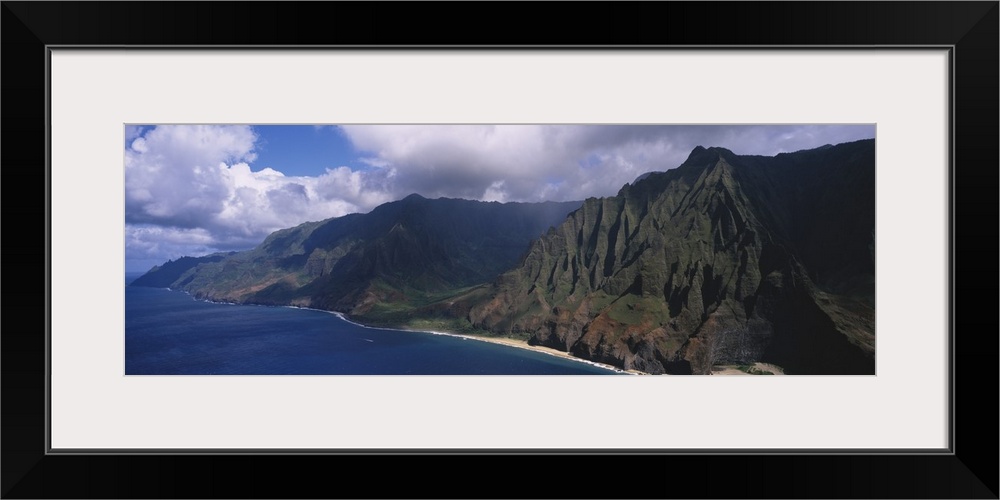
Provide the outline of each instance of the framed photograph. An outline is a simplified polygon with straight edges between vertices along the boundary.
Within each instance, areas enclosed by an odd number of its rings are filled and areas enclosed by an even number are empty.
[[[8,221],[17,217],[45,260],[9,242],[7,260],[46,269],[37,294],[7,300],[8,310],[37,311],[45,327],[4,334],[4,496],[298,496],[304,493],[273,476],[238,485],[241,465],[286,471],[308,461],[336,467],[401,467],[425,458],[486,481],[474,454],[513,464],[561,463],[552,470],[572,475],[591,460],[613,473],[652,464],[704,486],[671,492],[657,479],[637,496],[879,496],[997,497],[997,465],[975,457],[996,455],[996,429],[976,427],[972,415],[996,415],[995,401],[955,386],[962,380],[994,382],[997,344],[995,323],[960,311],[978,276],[995,276],[997,153],[997,3],[799,4],[725,5],[720,35],[694,27],[721,4],[643,4],[614,8],[651,33],[656,18],[679,26],[655,40],[580,38],[572,45],[509,45],[485,32],[448,47],[427,34],[414,46],[348,29],[323,39],[318,4],[113,4],[4,2],[5,146],[8,186],[44,185],[45,203],[8,196]],[[336,311],[368,325],[459,334],[425,338],[447,352],[485,336],[523,349],[486,352],[469,365],[452,365],[386,330],[358,330],[340,344],[316,344],[309,331],[339,319],[311,311],[255,309],[245,303]],[[647,233],[645,246],[669,247],[679,272],[612,239],[611,205],[632,203],[645,190],[661,192],[663,217],[621,210]],[[263,332],[268,322],[295,322],[300,351],[225,331],[221,310]],[[442,8],[337,4],[334,25],[378,15],[397,20]],[[600,304],[574,335],[551,318],[584,304]],[[306,163],[318,136],[333,158],[313,171],[288,170]],[[574,213],[595,243],[559,234],[564,213]],[[209,31],[225,19],[264,23],[274,31]],[[661,224],[707,236],[695,251]],[[210,479],[225,490],[201,490],[188,480],[163,481],[163,474]],[[404,485],[378,485],[379,491],[347,496],[414,496]],[[567,377],[578,371],[656,374],[637,377]],[[824,173],[772,180],[803,165],[820,165]],[[800,340],[797,329],[841,336],[818,344]],[[563,494],[622,496],[611,484]],[[334,351],[371,356],[371,361],[332,363]],[[782,377],[670,376],[731,373],[788,373]],[[529,497],[516,485],[500,485],[490,495]],[[630,326],[655,320],[665,333],[658,337]],[[702,215],[681,215],[686,198],[697,198]],[[453,240],[425,228],[446,219]],[[92,473],[84,484],[70,479],[82,464]],[[414,205],[468,203],[429,208],[422,222]],[[175,20],[139,29],[135,19]],[[584,5],[580,14],[606,17],[606,11]],[[122,286],[141,275],[150,288]]]

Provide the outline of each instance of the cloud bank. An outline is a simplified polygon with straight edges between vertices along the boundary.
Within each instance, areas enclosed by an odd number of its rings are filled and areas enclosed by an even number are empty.
[[[132,268],[145,269],[166,260],[186,255],[202,255],[218,251],[241,250],[255,246],[273,231],[302,223],[366,210],[391,200],[385,185],[390,175],[366,174],[343,167],[333,168],[315,177],[287,176],[271,168],[252,171],[249,165],[256,157],[254,146],[259,139],[250,126],[159,126],[131,139],[125,152],[125,191],[126,259],[135,263]]]
[[[176,257],[251,248],[274,230],[355,212],[366,212],[378,205],[416,192],[428,198],[449,197],[493,201],[561,201],[613,195],[622,185],[647,172],[667,170],[680,164],[695,146],[723,146],[739,154],[770,155],[875,136],[874,126],[666,126],[628,125],[350,125],[332,131],[344,134],[356,150],[355,166],[333,165],[314,176],[285,176],[279,165],[253,171],[261,138],[251,126],[175,125],[125,128],[126,267],[137,272]]]

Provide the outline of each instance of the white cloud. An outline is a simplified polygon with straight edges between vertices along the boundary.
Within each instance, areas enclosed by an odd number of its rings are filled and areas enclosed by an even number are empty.
[[[187,255],[199,256],[230,249],[242,249],[255,243],[249,241],[237,242],[230,240],[230,244],[236,243],[232,248],[225,248],[207,229],[199,228],[191,229],[140,224],[127,224],[125,228],[126,254],[127,271],[147,270],[155,265],[159,265],[168,260]]]
[[[372,167],[381,168],[386,168],[390,166],[390,163],[386,160],[380,158],[374,157],[363,157],[358,159],[358,161],[364,164]]]
[[[428,197],[444,196],[486,200],[499,197],[511,201],[574,200],[615,194],[622,185],[649,171],[664,171],[680,165],[695,146],[722,146],[737,154],[768,155],[873,137],[875,126],[781,125],[711,126],[676,125],[352,125],[341,127],[355,147],[371,154],[361,161],[369,165],[391,165],[397,174],[391,188],[397,197],[416,192]]]
[[[125,127],[125,140],[126,144],[130,143],[144,132],[144,128],[141,126],[129,125]]]
[[[641,127],[519,125],[416,125],[380,126],[353,125],[342,127],[357,149],[374,153],[375,159],[366,158],[364,162],[374,165],[393,165],[398,177],[394,185],[397,196],[417,192],[429,197],[445,196],[478,199],[498,196],[496,183],[503,182],[505,198],[514,201],[529,201],[582,199],[588,196],[613,194],[621,185],[632,180],[637,175],[651,169],[667,169],[677,165],[661,153],[670,149],[658,144],[663,138],[655,135],[643,135]]]
[[[346,167],[331,169],[319,177],[287,176],[275,169],[267,168],[254,172],[248,163],[255,159],[254,146],[258,139],[249,126],[159,126],[132,140],[125,151],[127,259],[164,260],[185,255],[201,255],[215,251],[250,248],[274,231],[308,221],[321,220],[354,212],[364,212],[392,199],[385,187],[392,170],[356,172]]]
[[[562,201],[614,195],[621,187],[645,172],[669,170],[681,164],[695,146],[723,146],[738,154],[770,155],[875,136],[874,126],[676,126],[608,125],[353,125],[340,127],[359,155],[356,161],[365,166],[357,170],[341,165],[314,177],[283,175],[280,165],[254,172],[251,168],[259,139],[250,126],[130,126],[126,128],[126,222],[133,231],[129,251],[169,258],[254,246],[274,230],[354,212],[366,212],[378,205],[416,192],[428,198],[445,197],[498,201]]]
[[[507,194],[504,190],[505,181],[498,181],[491,184],[486,190],[481,199],[489,202],[496,201],[501,203],[507,201]]]

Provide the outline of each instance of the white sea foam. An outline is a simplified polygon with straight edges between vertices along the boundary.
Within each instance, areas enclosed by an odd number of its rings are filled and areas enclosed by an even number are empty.
[[[393,331],[412,333],[424,333],[459,338],[466,340],[473,340],[535,352],[557,357],[561,359],[582,363],[621,374],[635,374],[613,366],[567,355],[563,356],[557,353],[533,349],[510,344],[492,341],[488,338],[431,330],[410,330],[368,326],[349,319],[344,313],[314,308],[291,305],[279,306],[266,306],[259,304],[243,304],[247,305],[254,305],[266,307],[280,307],[321,312],[334,315],[345,322],[363,328],[376,330]],[[205,302],[218,304],[241,305],[234,302],[224,302],[200,299]],[[184,293],[190,294],[186,290]]]

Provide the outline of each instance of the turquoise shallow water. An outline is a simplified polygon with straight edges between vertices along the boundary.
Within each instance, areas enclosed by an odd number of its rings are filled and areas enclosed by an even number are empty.
[[[353,324],[327,312],[292,308],[221,304],[200,301],[183,292],[162,289],[127,286],[125,292],[125,375],[202,375],[211,374],[280,375],[549,375],[614,374],[614,371],[541,353],[478,341],[428,333],[369,328]]]

